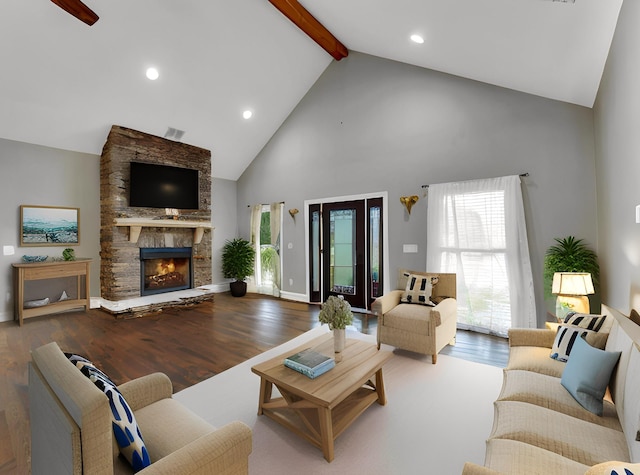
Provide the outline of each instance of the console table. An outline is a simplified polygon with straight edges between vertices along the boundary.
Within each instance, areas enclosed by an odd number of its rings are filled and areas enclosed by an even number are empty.
[[[90,309],[90,274],[89,270],[91,259],[77,259],[73,261],[62,261],[23,263],[12,263],[14,274],[14,291],[15,313],[14,318],[18,320],[21,327],[25,318],[62,312],[78,308]],[[67,300],[56,301],[60,295],[46,295],[53,301],[45,305],[25,309],[25,282],[50,279],[58,279],[76,276],[76,284],[75,295],[71,295]]]

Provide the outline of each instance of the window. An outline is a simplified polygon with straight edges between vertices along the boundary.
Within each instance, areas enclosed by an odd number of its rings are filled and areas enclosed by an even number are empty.
[[[508,329],[513,326],[536,327],[535,304],[519,176],[430,186],[429,193],[427,252],[427,270],[437,272],[454,272],[457,276],[458,327],[506,336]]]

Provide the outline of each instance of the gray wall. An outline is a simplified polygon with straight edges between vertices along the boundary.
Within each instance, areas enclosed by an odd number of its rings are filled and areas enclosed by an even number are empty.
[[[640,124],[640,41],[640,2],[625,1],[619,16],[618,24],[594,109],[596,137],[596,150],[599,232],[599,254],[601,259],[604,302],[626,313],[632,308],[640,309],[640,224],[635,224],[635,208],[640,202],[640,136],[638,128]]]
[[[78,153],[0,139],[0,174],[1,178],[0,199],[2,206],[2,224],[0,228],[0,246],[15,246],[15,256],[5,256],[0,253],[0,295],[2,304],[0,306],[0,321],[13,320],[13,292],[11,263],[20,261],[22,255],[46,255],[54,257],[61,257],[64,247],[57,246],[47,247],[20,247],[19,231],[20,205],[38,205],[72,207],[80,207],[80,245],[73,247],[77,257],[88,257],[93,259],[91,270],[91,296],[99,296],[99,231],[100,227],[99,204],[99,156]]]
[[[236,181],[212,178],[212,222],[214,228],[212,232],[212,283],[217,284],[225,283],[233,279],[224,279],[221,270],[221,253],[226,240],[235,238],[238,232],[237,227],[237,201],[236,196],[237,192]],[[221,286],[221,290],[228,290],[228,286]],[[215,157],[212,165],[215,166]]]
[[[249,221],[248,204],[285,201],[285,210],[296,208],[303,210],[304,200],[387,191],[389,195],[389,252],[391,274],[399,267],[425,268],[426,202],[421,185],[507,175],[530,172],[523,185],[539,319],[545,319],[542,285],[542,265],[545,252],[555,237],[575,235],[595,247],[597,238],[593,115],[590,109],[549,100],[366,55],[352,52],[349,57],[329,67],[238,181],[238,225],[240,234],[248,236]],[[304,221],[300,214],[295,222],[285,213],[284,243],[293,242],[293,249],[284,251],[283,291],[302,294],[305,290]],[[408,218],[399,200],[400,196],[414,194],[422,197]],[[419,244],[419,254],[402,254],[402,246],[405,242]]]

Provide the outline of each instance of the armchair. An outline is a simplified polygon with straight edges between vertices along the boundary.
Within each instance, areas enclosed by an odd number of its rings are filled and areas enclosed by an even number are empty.
[[[32,351],[32,360],[29,364],[29,399],[31,434],[31,466],[33,474],[108,474],[133,473],[132,467],[121,457],[114,439],[108,397],[70,362],[54,341]],[[250,428],[240,422],[233,422],[217,429],[172,398],[172,383],[164,373],[154,373],[128,382],[118,387],[134,414],[141,432],[152,463],[137,473],[142,474],[248,474],[248,457],[252,450],[252,436]]]
[[[377,336],[378,348],[383,343],[406,350],[432,356],[432,363],[436,365],[438,352],[447,345],[455,343],[457,320],[456,283],[456,274],[448,273],[429,273],[399,269],[397,289],[376,299],[372,305],[372,309],[378,316]],[[437,282],[432,286],[431,298],[439,303],[433,307],[414,303],[402,303],[401,298],[407,287],[408,276],[411,275],[437,277]]]

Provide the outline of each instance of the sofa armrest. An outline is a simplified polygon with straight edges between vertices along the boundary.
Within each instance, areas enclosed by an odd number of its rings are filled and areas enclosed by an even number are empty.
[[[464,464],[462,475],[501,475],[501,472],[498,472],[483,466],[478,465],[470,462]]]
[[[201,437],[138,472],[141,475],[208,475],[213,473],[221,474],[248,473],[248,459],[252,449],[252,435],[251,430],[245,423],[234,421],[215,431]]]
[[[117,387],[133,411],[140,409],[160,400],[172,397],[173,388],[170,379],[163,373],[157,372],[134,379]]]
[[[510,347],[519,346],[531,346],[552,348],[556,333],[555,331],[549,329],[519,328],[512,328],[508,330],[509,344]]]
[[[400,299],[402,295],[403,291],[401,290],[392,290],[392,291],[382,296],[377,298],[372,304],[372,311],[376,313],[380,317],[392,309],[400,303]]]

